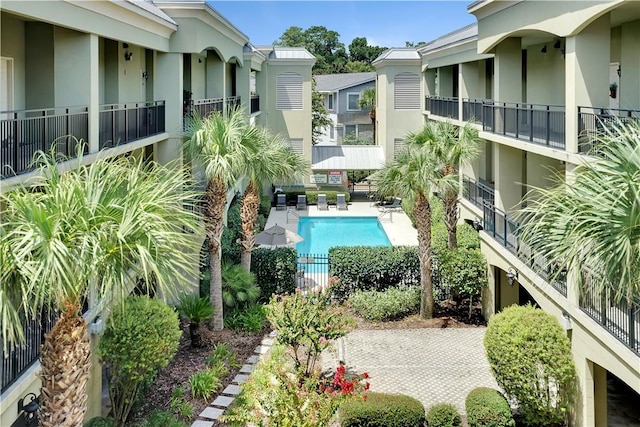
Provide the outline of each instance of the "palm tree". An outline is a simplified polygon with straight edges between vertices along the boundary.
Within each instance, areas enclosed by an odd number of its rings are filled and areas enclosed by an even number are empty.
[[[210,264],[210,299],[214,309],[213,330],[223,330],[223,317],[221,243],[221,238],[224,227],[224,214],[227,202],[227,192],[244,174],[248,169],[247,162],[251,161],[251,156],[258,151],[257,146],[259,139],[258,129],[249,125],[246,115],[239,109],[233,109],[225,114],[216,112],[203,119],[197,116],[191,116],[187,122],[187,139],[184,145],[186,153],[204,167],[206,186],[204,194],[204,212],[205,232],[208,239]]]
[[[298,154],[293,151],[290,144],[281,136],[271,134],[267,129],[261,129],[257,131],[258,137],[256,149],[247,165],[246,175],[249,179],[249,183],[243,194],[240,212],[242,223],[241,247],[242,245],[241,264],[246,271],[250,271],[251,261],[251,252],[255,243],[256,222],[260,204],[260,196],[259,187],[262,183],[285,182],[302,175],[309,167],[308,163]]]
[[[359,103],[360,108],[366,108],[370,109],[369,116],[372,124],[373,138],[373,144],[376,144],[376,88],[368,88],[362,91],[360,98]]]
[[[566,180],[561,176],[556,176],[557,184],[549,188],[534,188],[526,195],[527,207],[520,211],[522,222],[520,230],[522,239],[535,251],[545,256],[550,265],[565,266],[575,279],[578,286],[582,289],[586,282],[586,276],[598,274],[599,292],[610,290],[618,301],[625,300],[629,304],[640,299],[640,123],[612,123],[597,138],[596,143],[603,157],[581,164],[575,168],[571,180]]]
[[[457,168],[469,162],[478,156],[480,140],[478,136],[478,131],[468,123],[461,128],[449,122],[430,121],[418,132],[408,134],[406,140],[408,145],[424,146],[444,165],[443,174],[452,176],[457,178]],[[458,187],[439,189],[442,196],[445,212],[444,221],[448,231],[448,248],[452,250],[457,248],[458,198]]]
[[[401,152],[391,164],[387,164],[382,170],[376,172],[375,176],[379,191],[383,194],[409,198],[414,201],[413,214],[418,234],[419,255],[422,289],[421,296],[420,315],[425,318],[432,318],[434,314],[434,301],[432,281],[432,270],[431,261],[432,257],[431,238],[431,208],[429,198],[433,189],[454,187],[456,184],[451,175],[442,175],[443,165],[424,147],[412,146]]]
[[[1,196],[3,208],[0,230],[0,313],[4,349],[14,343],[24,342],[21,321],[45,310],[60,312],[59,318],[45,338],[41,351],[41,403],[40,426],[78,426],[82,424],[87,405],[87,386],[90,364],[90,345],[86,322],[82,315],[82,304],[89,298],[99,302],[98,311],[129,294],[139,277],[146,283],[155,283],[159,292],[166,296],[176,295],[178,284],[187,280],[185,266],[197,266],[198,252],[193,233],[186,233],[185,229],[195,231],[199,222],[198,216],[184,207],[193,205],[194,193],[185,189],[188,183],[186,175],[175,169],[145,163],[133,157],[103,159],[63,174],[58,173],[53,155],[49,159],[42,154],[41,176],[31,188],[19,188]]]

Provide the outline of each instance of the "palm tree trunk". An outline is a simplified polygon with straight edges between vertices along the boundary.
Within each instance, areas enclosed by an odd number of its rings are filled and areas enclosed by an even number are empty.
[[[373,141],[373,145],[376,145],[376,111],[374,106],[369,113],[372,125]]]
[[[255,233],[256,223],[260,202],[258,187],[254,181],[251,181],[247,187],[241,201],[241,205],[240,214],[242,222],[242,227],[241,244],[242,248],[241,259],[241,267],[249,273],[251,265],[251,254],[255,241]]]
[[[458,211],[458,199],[456,194],[449,190],[444,196],[445,214],[445,224],[447,228],[448,234],[448,248],[451,250],[455,250],[457,247],[457,233]]]
[[[40,377],[42,382],[40,401],[41,406],[40,419],[40,425],[44,427],[73,427],[82,426],[84,417],[87,407],[87,387],[90,365],[90,345],[87,325],[84,319],[80,314],[80,306],[69,303],[49,333],[45,337],[41,352],[41,368]]]
[[[216,180],[209,183],[205,191],[206,210],[205,217],[205,229],[209,240],[210,260],[210,299],[214,310],[212,330],[222,330],[224,326],[223,321],[222,279],[221,245],[220,245],[222,233],[224,229],[224,224],[223,217],[226,204],[226,187],[220,180]]]
[[[434,299],[432,279],[431,273],[432,273],[431,259],[432,255],[431,242],[431,211],[428,199],[425,195],[419,194],[416,199],[414,205],[414,217],[418,233],[419,256],[421,277],[421,293],[420,316],[427,319],[433,318],[434,314]]]

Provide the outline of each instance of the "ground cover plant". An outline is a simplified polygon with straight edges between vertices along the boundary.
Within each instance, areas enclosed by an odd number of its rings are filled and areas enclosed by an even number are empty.
[[[361,291],[357,292],[350,297],[348,301],[351,309],[355,314],[369,321],[386,321],[399,319],[418,312],[420,301],[420,289],[416,286],[408,287],[390,288],[384,291]]]
[[[367,399],[358,399],[343,403],[338,412],[338,417],[341,427],[348,427],[371,426],[382,427],[423,427],[425,422],[425,410],[422,404],[417,400],[409,396],[403,395],[397,395],[382,393],[367,393]]]

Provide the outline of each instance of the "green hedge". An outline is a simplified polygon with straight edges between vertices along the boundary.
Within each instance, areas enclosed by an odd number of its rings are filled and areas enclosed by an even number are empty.
[[[396,395],[381,393],[367,393],[367,400],[355,399],[342,405],[338,411],[338,418],[342,427],[423,427],[425,422],[425,411],[423,405],[417,400],[409,396],[403,395]]]
[[[385,321],[399,319],[418,312],[420,305],[420,287],[416,286],[411,287],[391,288],[384,291],[358,291],[349,298],[349,305],[357,315],[371,321]]]
[[[461,417],[454,405],[449,403],[440,403],[431,407],[427,413],[426,417],[427,425],[429,427],[458,427],[462,426],[462,422]]]
[[[272,248],[261,248],[255,249],[252,253],[251,272],[255,275],[256,283],[261,289],[260,297],[258,301],[263,302],[268,302],[272,294],[282,294],[294,292],[296,288],[295,277],[297,266],[297,257],[295,249],[286,247]]]
[[[334,247],[329,250],[330,274],[339,278],[338,282],[331,287],[332,296],[342,301],[358,290],[364,291],[371,290],[381,291],[401,284],[416,285],[420,284],[420,273],[417,247],[370,247],[359,246],[355,247]]]
[[[467,415],[467,420],[469,427],[514,427],[515,423],[508,403],[502,394],[498,391],[494,389],[485,387],[480,387],[471,391],[467,396],[465,403],[465,407]]]
[[[321,191],[306,191],[307,203],[313,205],[317,204],[317,194],[326,194],[327,203],[332,205],[336,204],[337,196],[340,193],[345,195],[345,199],[347,203],[350,202],[350,193],[345,191],[325,191],[319,190]]]

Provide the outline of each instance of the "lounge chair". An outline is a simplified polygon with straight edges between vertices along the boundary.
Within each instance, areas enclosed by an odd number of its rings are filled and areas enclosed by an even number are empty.
[[[328,203],[327,204],[326,194],[320,193],[322,194],[318,194],[317,199],[317,209],[320,210],[329,210]]]
[[[298,195],[297,198],[296,210],[306,210],[307,208],[307,204],[306,195]]]
[[[276,206],[276,210],[286,210],[286,194],[280,193],[276,195],[277,199]]]
[[[336,201],[337,209],[340,210],[346,210],[348,209],[347,204],[345,197],[345,194],[341,193],[340,193],[336,195]]]
[[[378,206],[378,211],[381,212],[395,212],[402,211],[402,208],[401,203],[402,199],[396,197],[391,205],[382,205]]]

